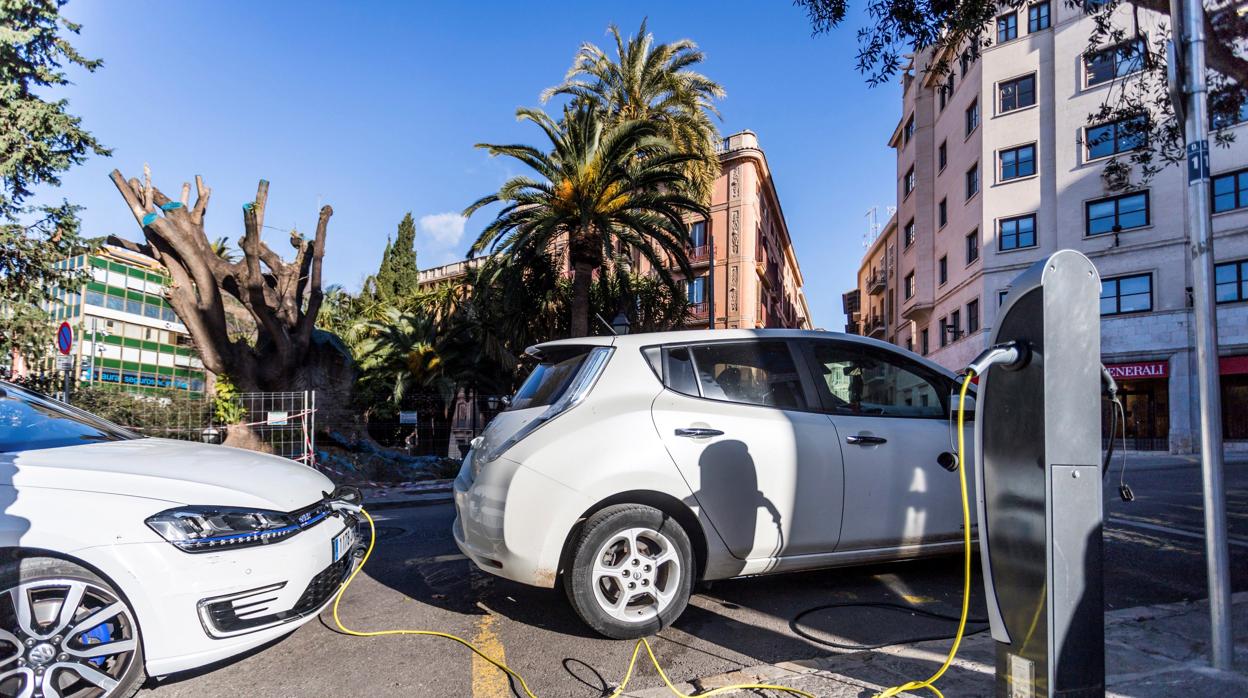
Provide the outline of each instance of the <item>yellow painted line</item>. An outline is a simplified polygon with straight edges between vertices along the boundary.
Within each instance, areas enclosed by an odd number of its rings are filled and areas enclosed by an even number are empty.
[[[474,653],[472,659],[472,698],[494,698],[508,695],[510,691],[506,674],[496,667]],[[483,652],[500,663],[506,663],[503,643],[494,628],[498,617],[487,613],[476,622],[472,642]]]

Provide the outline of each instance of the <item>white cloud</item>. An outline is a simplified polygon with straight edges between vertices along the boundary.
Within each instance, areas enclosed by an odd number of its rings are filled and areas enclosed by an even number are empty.
[[[463,236],[466,220],[461,214],[453,212],[446,212],[421,216],[419,220],[419,226],[421,231],[438,246],[445,247],[457,246]]]

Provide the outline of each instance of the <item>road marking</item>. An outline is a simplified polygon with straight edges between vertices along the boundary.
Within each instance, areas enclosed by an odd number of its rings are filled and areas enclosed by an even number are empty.
[[[1116,525],[1133,527],[1195,539],[1204,540],[1206,536],[1202,533],[1155,524],[1130,520],[1117,517],[1108,517],[1109,522]],[[1248,549],[1248,541],[1228,536],[1228,544]]]
[[[472,698],[491,698],[508,695],[510,691],[507,675],[491,663],[474,653],[472,657]],[[483,652],[500,663],[506,664],[504,646],[494,627],[497,617],[487,613],[476,622],[474,636],[472,642]]]

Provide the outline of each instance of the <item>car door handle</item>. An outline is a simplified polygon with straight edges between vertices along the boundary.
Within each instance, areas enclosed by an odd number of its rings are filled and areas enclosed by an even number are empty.
[[[850,435],[846,437],[846,443],[853,445],[875,445],[887,443],[887,439],[881,437],[861,434],[859,435]]]
[[[708,428],[677,428],[675,431],[675,436],[695,438],[717,436],[722,436],[724,432],[716,429]]]

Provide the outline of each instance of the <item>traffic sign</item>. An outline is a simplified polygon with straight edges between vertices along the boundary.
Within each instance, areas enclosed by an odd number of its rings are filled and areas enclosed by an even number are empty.
[[[57,347],[60,353],[66,355],[70,354],[73,344],[73,331],[68,322],[62,322],[58,329],[56,341],[57,341]]]

